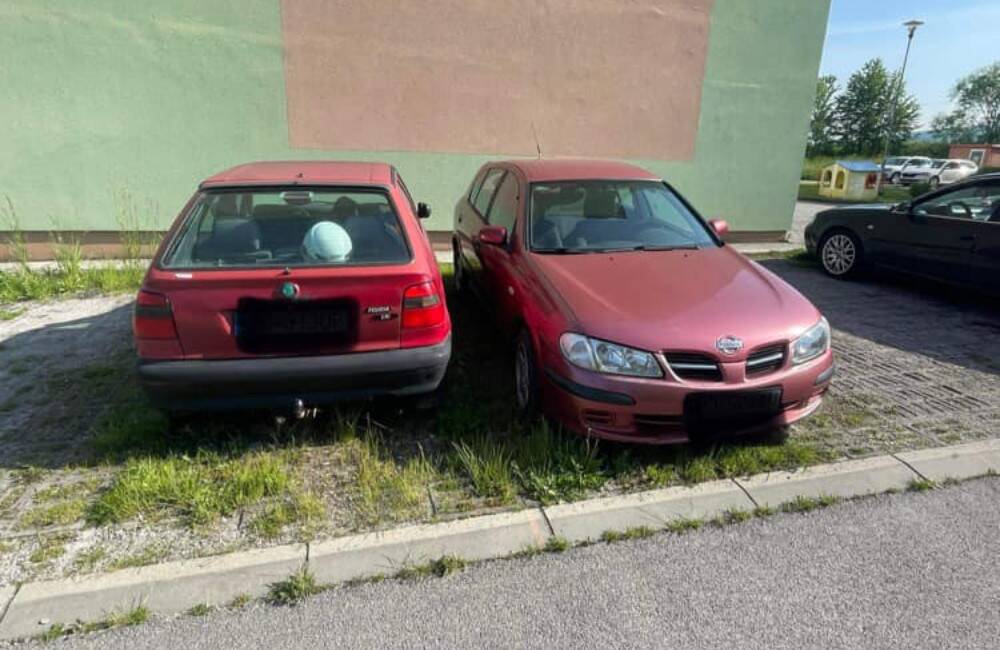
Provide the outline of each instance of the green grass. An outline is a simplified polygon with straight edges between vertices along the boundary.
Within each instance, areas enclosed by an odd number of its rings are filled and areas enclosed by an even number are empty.
[[[135,553],[120,558],[111,563],[108,568],[112,571],[147,566],[158,563],[166,557],[169,553],[169,548],[160,544],[155,543]]]
[[[146,622],[150,618],[151,611],[143,605],[138,605],[130,609],[113,612],[105,621],[106,626],[110,628],[132,626],[138,625]]]
[[[232,459],[226,459],[214,453],[204,452],[192,457],[183,456],[151,457],[128,460],[107,491],[102,494],[89,510],[88,519],[98,525],[123,522],[141,516],[153,520],[176,515],[192,526],[209,524],[220,516],[230,515],[241,508],[257,504],[266,497],[283,496],[293,483],[289,466],[280,453],[256,452]]]
[[[685,518],[681,518],[673,519],[666,524],[665,529],[670,532],[677,534],[682,534],[688,532],[695,531],[701,528],[704,524],[704,520],[693,518]]]
[[[390,457],[375,437],[364,440],[355,440],[350,442],[350,456],[356,471],[355,485],[357,496],[356,511],[363,523],[374,524],[416,517],[426,512],[429,507],[428,487],[437,477],[437,471],[423,455],[414,456],[400,464]]]
[[[780,511],[788,513],[803,513],[812,511],[830,506],[840,502],[842,498],[831,495],[822,495],[818,497],[808,497],[800,495],[791,501],[781,504]]]
[[[76,570],[85,573],[92,572],[100,562],[106,558],[107,554],[106,550],[100,546],[96,546],[92,548],[78,553],[74,560],[74,566]]]
[[[730,508],[718,515],[714,521],[718,526],[724,526],[742,523],[750,520],[754,516],[753,512],[736,508]]]
[[[323,588],[317,583],[314,575],[304,565],[301,569],[291,575],[286,579],[270,585],[268,594],[266,599],[269,603],[277,605],[293,605],[298,603],[310,596],[322,592]]]
[[[759,506],[755,507],[752,513],[754,517],[763,518],[769,517],[774,515],[778,512],[776,509],[766,505],[764,506]]]
[[[601,540],[608,543],[637,539],[643,539],[653,536],[657,531],[651,527],[645,526],[632,527],[622,531],[607,530],[602,533]]]
[[[267,504],[261,513],[250,522],[250,529],[259,536],[266,539],[274,539],[280,536],[286,527],[296,524],[300,526],[304,537],[313,538],[326,519],[326,510],[322,501],[312,493],[302,490],[294,489],[286,498]]]
[[[52,526],[72,524],[83,517],[87,509],[87,502],[83,499],[74,499],[69,501],[34,508],[25,513],[18,522],[18,526],[23,529],[34,528],[43,528]]]
[[[0,271],[0,304],[31,300],[38,300],[94,293],[103,294],[125,293],[137,291],[145,274],[145,268],[135,265],[127,265],[119,267],[108,266],[104,267],[81,268],[74,272],[68,272],[62,269],[50,269]]]
[[[443,577],[462,570],[468,565],[468,562],[462,558],[451,555],[446,555],[424,564],[407,566],[403,567],[397,572],[396,577],[405,580],[412,580],[430,577]]]
[[[508,504],[514,502],[517,492],[517,486],[515,482],[510,451],[500,442],[480,438],[472,441],[472,446],[464,441],[454,444],[456,462],[470,480],[475,491],[481,496],[500,504]]]
[[[188,615],[196,617],[201,617],[205,616],[209,614],[213,611],[213,607],[205,603],[199,603],[189,609],[187,612]]]
[[[252,602],[253,598],[249,593],[242,593],[233,598],[228,605],[229,608],[236,609],[240,609]]]
[[[570,543],[565,538],[558,536],[550,536],[546,541],[545,546],[540,550],[550,553],[562,553],[570,548]]]
[[[40,546],[31,553],[28,558],[31,563],[38,564],[46,563],[57,558],[62,557],[65,553],[65,548],[62,538],[50,538],[40,540]]]
[[[130,609],[113,611],[105,620],[90,622],[78,622],[68,625],[58,623],[54,624],[45,632],[35,638],[44,642],[50,642],[55,641],[62,637],[75,634],[86,634],[114,628],[140,625],[148,621],[151,615],[150,610],[141,604]]]
[[[911,480],[907,486],[907,490],[913,492],[923,492],[932,490],[938,487],[938,484],[934,481],[927,479],[920,478]]]

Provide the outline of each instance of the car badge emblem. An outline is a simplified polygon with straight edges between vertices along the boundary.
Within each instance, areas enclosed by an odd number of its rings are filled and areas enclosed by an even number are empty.
[[[716,342],[716,348],[725,355],[732,355],[743,349],[743,340],[731,335],[727,335],[719,338]]]
[[[283,297],[290,300],[295,299],[299,294],[300,290],[297,284],[290,282],[286,282],[281,285],[280,292]]]

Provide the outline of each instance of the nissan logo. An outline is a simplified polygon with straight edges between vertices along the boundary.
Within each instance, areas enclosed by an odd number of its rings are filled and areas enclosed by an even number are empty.
[[[724,354],[729,355],[735,354],[743,349],[743,340],[731,335],[727,335],[719,338],[716,342],[716,348]]]

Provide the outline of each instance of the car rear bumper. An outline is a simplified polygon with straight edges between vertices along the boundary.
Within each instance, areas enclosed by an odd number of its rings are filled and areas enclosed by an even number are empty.
[[[436,389],[444,377],[451,354],[451,338],[435,346],[351,354],[304,357],[275,357],[223,360],[139,361],[138,372],[140,382],[154,404],[164,409],[185,411],[226,410],[292,407],[299,399],[307,406],[346,400],[385,396],[404,396],[424,394]]]
[[[692,382],[664,380],[642,380],[590,375],[586,378],[571,369],[546,369],[545,406],[547,413],[572,431],[593,437],[623,442],[654,444],[688,443],[692,438],[722,435],[739,435],[770,430],[788,425],[811,414],[819,407],[833,377],[835,369],[832,351],[820,357],[807,363],[782,369],[754,379],[734,384],[715,382]],[[781,388],[780,410],[767,416],[727,421],[695,420],[685,409],[686,400],[691,394],[752,391]]]

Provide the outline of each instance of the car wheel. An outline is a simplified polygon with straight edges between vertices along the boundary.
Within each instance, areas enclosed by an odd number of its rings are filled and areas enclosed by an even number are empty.
[[[861,265],[863,253],[860,241],[854,234],[846,230],[836,230],[825,235],[819,246],[819,256],[824,271],[829,275],[836,278],[845,278],[854,275]]]
[[[532,418],[538,413],[538,395],[539,391],[536,360],[534,348],[530,334],[526,329],[522,329],[515,342],[514,361],[514,384],[517,409],[523,417]]]
[[[897,172],[890,175],[890,184],[894,185],[899,184],[900,180],[900,174]]]
[[[461,256],[457,242],[453,242],[453,281],[457,294],[465,294],[467,291],[467,282],[461,259]]]
[[[940,183],[940,179],[937,177],[932,177],[929,181],[929,186],[931,190],[936,189],[939,187]]]

